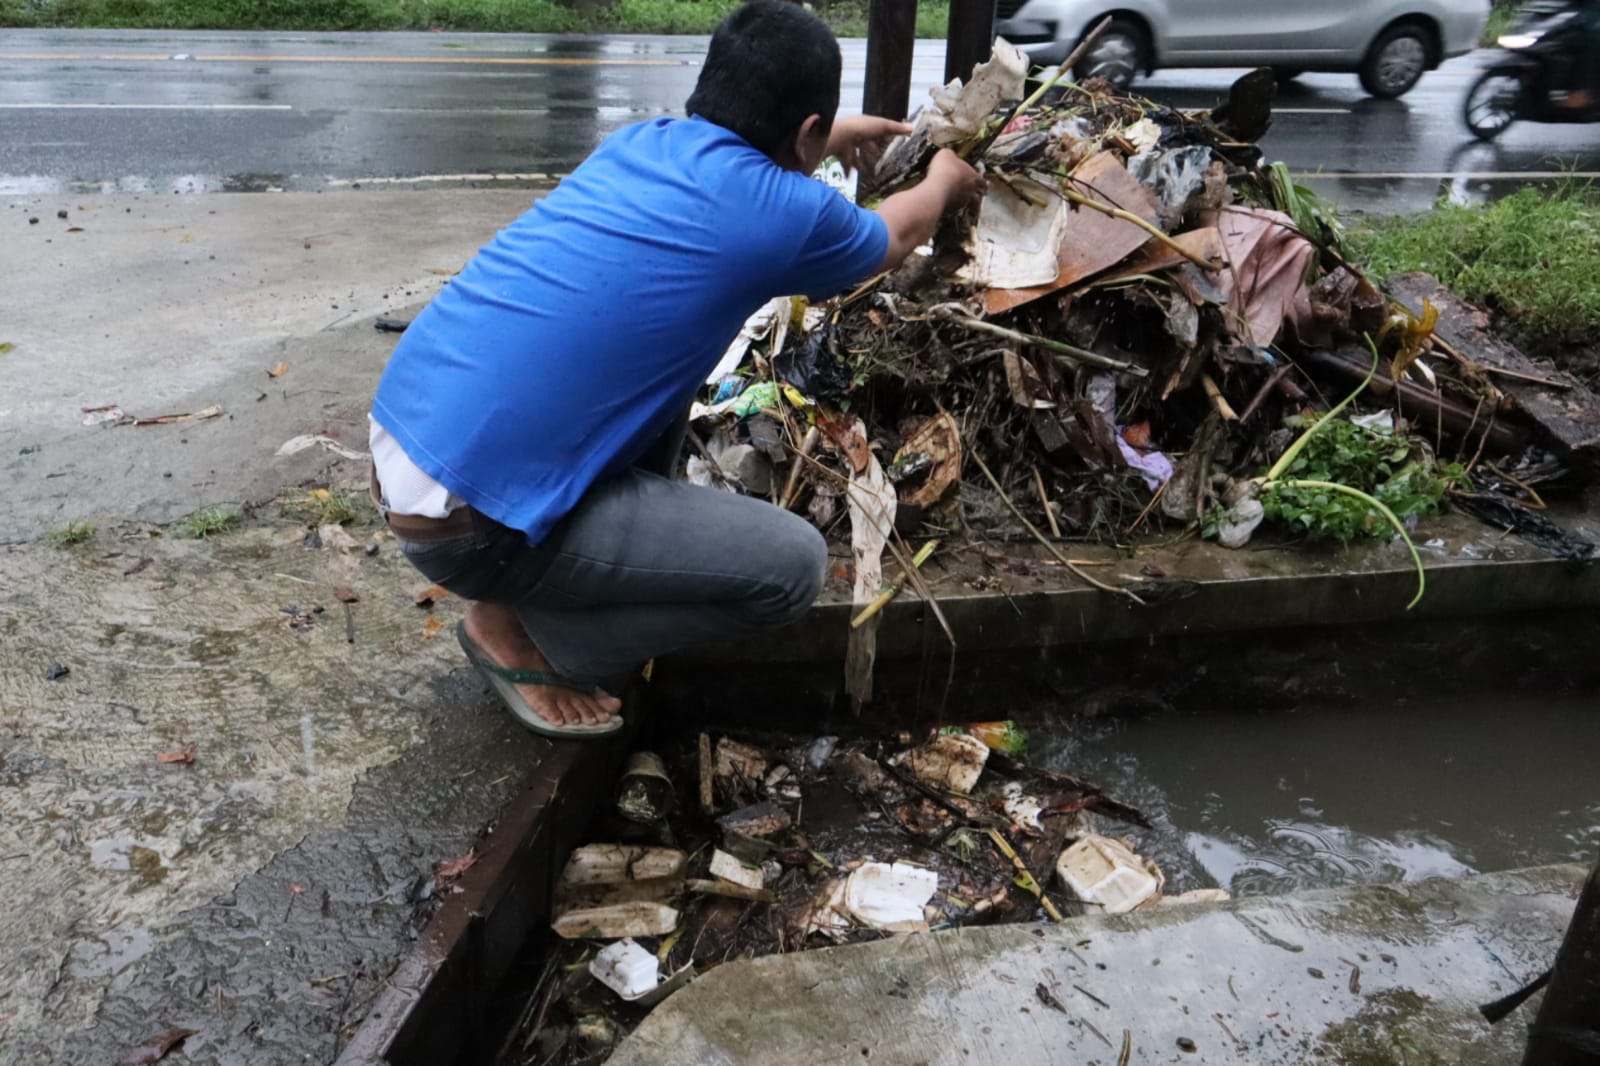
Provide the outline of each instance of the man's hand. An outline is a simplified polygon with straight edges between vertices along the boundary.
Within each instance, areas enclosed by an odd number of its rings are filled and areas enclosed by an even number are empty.
[[[825,154],[835,156],[841,161],[847,174],[859,170],[870,172],[874,169],[885,148],[895,137],[909,134],[913,128],[908,124],[880,117],[863,115],[838,118],[834,122]]]
[[[982,177],[953,151],[947,148],[939,151],[929,163],[926,181],[939,187],[945,194],[945,211],[953,210],[964,206],[981,193],[984,185]]]
[[[940,218],[945,213],[963,207],[982,192],[983,180],[976,171],[951,150],[942,148],[931,160],[925,178],[914,187],[891,195],[877,210],[889,232],[889,246],[879,270],[888,270],[897,267],[909,253],[932,238]]]

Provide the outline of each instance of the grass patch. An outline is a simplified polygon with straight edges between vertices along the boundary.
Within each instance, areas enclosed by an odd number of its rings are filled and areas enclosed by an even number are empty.
[[[1495,0],[1492,6],[1490,15],[1481,37],[1481,44],[1486,47],[1494,46],[1500,36],[1509,32],[1520,14],[1520,0]]]
[[[97,531],[97,524],[92,520],[73,521],[62,529],[51,532],[44,539],[47,544],[56,548],[66,548],[89,541]]]
[[[206,507],[195,511],[181,519],[172,526],[173,535],[181,539],[201,539],[234,531],[240,526],[241,516],[238,511],[222,507]]]
[[[1484,305],[1496,314],[1497,324],[1513,342],[1532,354],[1559,357],[1575,346],[1591,344],[1600,330],[1600,196],[1591,185],[1573,180],[1549,190],[1528,187],[1489,205],[1471,207],[1442,203],[1426,214],[1366,220],[1346,231],[1347,246],[1380,279],[1397,272],[1423,270],[1433,274],[1460,297]]]
[[[0,0],[0,26],[27,27],[296,30],[301,31],[366,30],[450,30],[487,32],[707,34],[742,0],[617,0],[612,4],[580,8],[563,6],[550,0]],[[817,9],[840,36],[865,36],[866,3],[848,0]],[[944,37],[948,23],[949,0],[926,0],[918,5],[917,30],[920,37]]]
[[[323,488],[308,491],[302,495],[290,496],[282,500],[282,507],[285,514],[315,526],[332,524],[345,525],[362,522],[369,518],[375,518],[375,511],[361,499],[342,493]]]

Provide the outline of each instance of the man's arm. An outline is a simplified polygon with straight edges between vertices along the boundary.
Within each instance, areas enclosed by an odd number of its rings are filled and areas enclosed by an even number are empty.
[[[982,180],[975,170],[949,149],[941,149],[930,163],[926,177],[916,187],[891,195],[876,209],[889,231],[889,246],[884,259],[878,268],[880,272],[898,267],[911,252],[931,239],[941,217],[948,211],[963,206],[981,191]]]

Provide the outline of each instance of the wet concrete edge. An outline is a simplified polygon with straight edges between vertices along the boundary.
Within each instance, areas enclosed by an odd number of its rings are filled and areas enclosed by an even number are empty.
[[[638,728],[642,701],[636,689],[625,702],[629,727],[606,741],[554,744],[530,770],[479,847],[477,862],[464,874],[421,933],[417,945],[401,959],[338,1060],[338,1066],[402,1062],[432,1064],[485,1059],[493,1050],[477,1045],[490,1034],[487,1016],[495,989],[534,930],[545,925],[557,876],[614,778]]]

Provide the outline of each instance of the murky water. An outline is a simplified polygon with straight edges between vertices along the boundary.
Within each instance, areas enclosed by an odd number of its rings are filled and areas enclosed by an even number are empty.
[[[1600,849],[1600,698],[1507,694],[1365,707],[1308,707],[1290,712],[1237,712],[1215,707],[1134,718],[1032,722],[1034,760],[1098,782],[1112,795],[1143,808],[1156,828],[1131,834],[1145,854],[1162,865],[1174,891],[1217,884],[1243,896],[1361,883],[1388,882],[1567,861],[1591,863]],[[1101,830],[1120,835],[1124,828],[1107,823]]]

